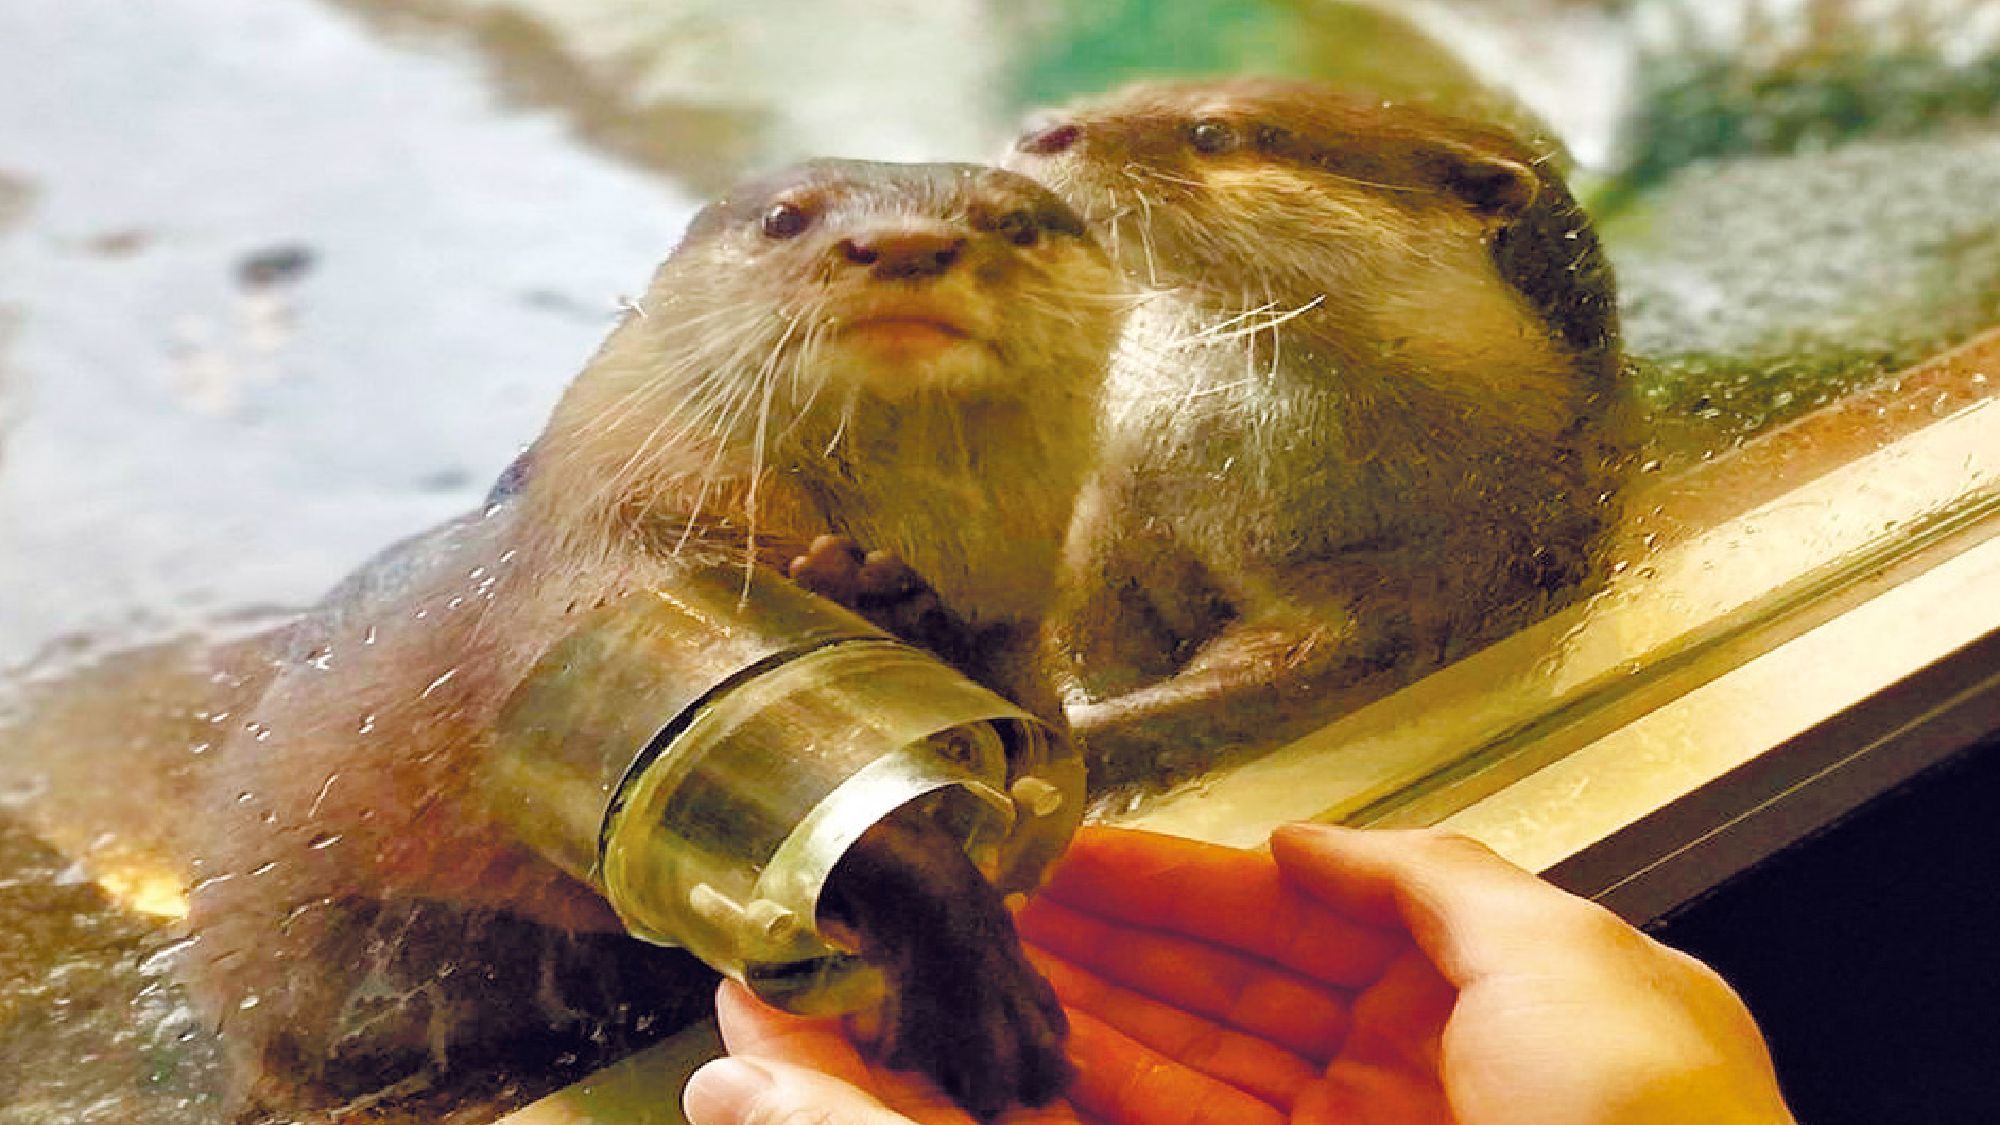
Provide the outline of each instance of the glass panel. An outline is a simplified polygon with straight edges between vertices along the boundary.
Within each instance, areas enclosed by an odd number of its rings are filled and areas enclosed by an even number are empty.
[[[242,755],[292,744],[256,717],[278,668],[355,686],[400,667],[382,652],[442,636],[385,593],[473,548],[451,531],[397,550],[335,596],[349,616],[309,610],[384,546],[475,511],[702,202],[747,174],[808,156],[993,160],[1030,110],[1154,75],[1278,74],[1332,80],[1513,128],[1550,152],[1594,221],[1618,276],[1624,341],[1643,431],[1600,591],[1440,669],[1398,658],[1311,719],[1309,732],[1207,777],[1167,768],[1101,800],[1104,816],[1246,843],[1286,816],[1410,824],[1452,818],[1516,839],[1535,825],[1479,812],[1481,798],[1532,774],[1554,808],[1613,741],[1633,745],[1620,786],[1690,766],[1692,733],[1658,737],[1672,703],[1916,577],[1985,557],[2000,496],[2000,6],[1975,0],[1602,0],[1358,3],[1312,0],[839,1],[413,0],[156,0],[0,7],[0,488],[0,1073],[1,1117],[212,1122],[241,1100],[245,1028],[272,1017],[281,992],[228,980],[222,1009],[188,991],[194,960],[217,954],[184,941],[190,893],[205,881],[361,870],[403,844],[443,857],[499,846],[447,800],[407,833],[323,830],[319,816],[368,811],[343,762],[307,761],[254,791],[217,782]],[[354,1011],[421,1024],[412,997],[458,1012],[511,997],[540,1039],[436,1083],[426,1039],[384,1088],[331,1085],[318,1096],[386,1113],[488,1120],[698,1018],[710,979],[686,958],[559,930],[591,913],[524,921],[493,903],[509,872],[467,864],[463,892],[392,912],[360,891],[326,922],[317,899],[284,903],[299,979],[361,980]],[[343,732],[429,745],[491,700],[453,665],[380,712],[322,696]],[[343,1060],[305,1049],[257,1098],[281,1106],[297,1077]],[[493,590],[496,575],[469,563],[430,622]],[[389,784],[449,797],[452,783],[380,757]],[[1960,625],[1985,630],[1991,606],[1964,596]],[[1223,495],[1248,494],[1243,475],[1221,472]]]

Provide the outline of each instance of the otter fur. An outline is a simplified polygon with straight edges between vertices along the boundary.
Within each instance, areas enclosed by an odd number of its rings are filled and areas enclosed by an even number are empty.
[[[1158,781],[1201,771],[1237,750],[1279,744],[1576,598],[1595,583],[1633,444],[1611,273],[1590,223],[1544,157],[1494,127],[1301,81],[1234,79],[1138,85],[1058,111],[1020,139],[1005,163],[1046,182],[1083,212],[1147,295],[1126,324],[1106,396],[1106,453],[1077,510],[1053,636],[1096,785]]]
[[[739,187],[702,211],[640,299],[562,397],[547,428],[484,509],[394,549],[350,579],[255,658],[227,739],[204,761],[191,927],[202,989],[246,1084],[245,1108],[354,1104],[507,1061],[553,1026],[601,1027],[635,1011],[705,1004],[709,983],[680,957],[627,939],[599,896],[515,841],[470,785],[503,703],[540,654],[587,611],[715,564],[783,568],[822,534],[847,535],[905,558],[984,639],[973,673],[1047,715],[1055,705],[1033,657],[1073,504],[1095,447],[1096,399],[1122,310],[1120,277],[1069,206],[1028,179],[987,167],[815,161]],[[890,1057],[928,1069],[983,1117],[1014,1101],[1052,1098],[1063,1080],[1061,1010],[1022,957],[1004,911],[927,901],[899,913],[895,893],[994,897],[962,853],[893,822],[858,845],[857,871],[904,871],[884,904],[872,883],[829,885],[829,896],[896,984],[912,960],[957,965],[971,984],[949,995],[899,996]],[[923,934],[895,933],[898,917],[921,920]]]

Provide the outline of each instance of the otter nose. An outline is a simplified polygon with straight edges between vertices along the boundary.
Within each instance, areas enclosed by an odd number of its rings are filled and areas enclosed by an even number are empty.
[[[962,236],[933,232],[911,231],[893,231],[846,239],[839,242],[839,251],[848,261],[857,265],[872,266],[871,274],[881,280],[914,280],[939,276],[947,272],[962,253],[966,241]]]
[[[1022,152],[1040,155],[1053,155],[1072,147],[1081,137],[1083,129],[1075,123],[1063,122],[1030,129],[1017,139],[1016,146]]]

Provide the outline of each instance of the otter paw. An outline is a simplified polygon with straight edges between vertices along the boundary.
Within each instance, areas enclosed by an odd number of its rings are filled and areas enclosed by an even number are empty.
[[[885,1059],[890,1066],[926,1073],[952,1100],[978,1120],[989,1122],[1014,1105],[1044,1106],[1064,1094],[1075,1073],[1064,1051],[1069,1022],[1051,986],[1019,955],[1017,945],[1011,957],[998,950],[983,965],[962,964],[947,978],[899,997],[890,1016]]]
[[[858,544],[846,536],[820,535],[812,541],[805,554],[792,559],[786,570],[787,576],[802,588],[850,609],[855,609],[860,587],[860,572],[866,556]]]
[[[930,584],[895,553],[882,550],[866,552],[852,539],[844,536],[824,535],[813,540],[806,553],[792,560],[786,574],[801,587],[850,609],[874,625],[911,644],[926,648],[952,662],[963,661],[974,648],[974,631],[944,604]]]

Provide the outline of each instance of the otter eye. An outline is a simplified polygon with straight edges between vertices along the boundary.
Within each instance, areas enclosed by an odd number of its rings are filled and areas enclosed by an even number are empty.
[[[997,232],[1014,244],[1021,246],[1033,246],[1039,239],[1039,226],[1034,216],[1024,210],[1016,210],[1005,214],[995,221],[994,228]]]
[[[1226,123],[1213,120],[1204,120],[1194,124],[1188,131],[1188,141],[1195,150],[1206,155],[1215,155],[1232,150],[1239,143],[1236,131]]]
[[[766,237],[774,239],[789,239],[801,234],[810,225],[812,217],[807,211],[795,204],[780,202],[768,208],[761,218],[761,231]]]

